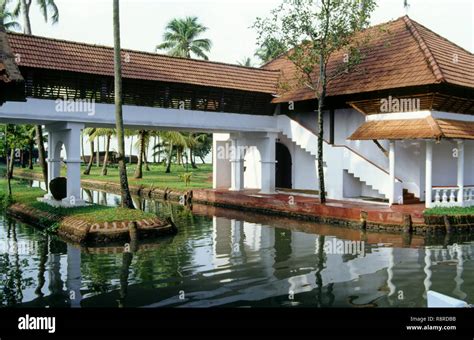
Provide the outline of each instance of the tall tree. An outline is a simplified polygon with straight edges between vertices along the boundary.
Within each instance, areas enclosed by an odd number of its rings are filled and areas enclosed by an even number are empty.
[[[279,56],[287,51],[286,47],[283,42],[272,37],[268,37],[261,43],[259,47],[255,53],[255,56],[259,58],[262,63],[266,63]]]
[[[137,166],[135,170],[134,177],[138,179],[143,177],[143,171],[142,171],[145,155],[145,149],[148,143],[149,134],[147,130],[140,130],[138,134],[138,159]]]
[[[30,17],[30,9],[32,4],[32,0],[17,0],[17,4],[13,13],[15,17],[19,17],[21,12],[23,20],[24,33],[28,35],[32,35],[32,31]],[[41,167],[46,187],[47,190],[48,186],[48,177],[45,151],[42,127],[41,125],[36,125],[36,141],[38,148],[38,153],[39,155],[38,160]],[[51,20],[53,24],[58,22],[59,18],[59,11],[54,0],[37,0],[37,4],[39,7],[45,21]]]
[[[83,173],[85,175],[89,175],[93,164],[95,153],[95,144],[94,142],[95,138],[94,134],[96,130],[95,128],[87,128],[83,130],[83,135],[89,136],[88,137],[90,145],[90,157],[87,165],[86,168]]]
[[[120,29],[120,19],[119,0],[113,0],[113,20],[114,42],[114,83],[115,105],[116,132],[118,144],[118,151],[117,156],[121,190],[121,203],[122,207],[134,209],[134,207],[129,188],[126,168],[125,155],[124,129],[122,107],[122,81],[121,58]]]
[[[106,176],[108,171],[108,166],[110,155],[110,144],[112,136],[116,134],[114,129],[106,128],[96,128],[92,135],[90,137],[93,141],[95,138],[104,137],[105,139],[105,154],[102,166],[101,174],[102,176]]]
[[[208,28],[200,24],[197,17],[187,17],[183,19],[175,18],[168,23],[163,38],[164,42],[156,46],[156,50],[166,50],[168,55],[187,58],[191,58],[194,55],[205,60],[208,60],[206,53],[210,51],[212,44],[209,39],[199,38],[202,33],[206,32]]]
[[[370,14],[375,8],[375,0],[284,0],[282,4],[271,12],[271,17],[266,19],[258,18],[254,25],[259,34],[259,41],[263,42],[274,39],[290,49],[284,56],[294,64],[297,71],[298,86],[304,85],[313,90],[317,99],[318,125],[318,170],[320,197],[321,203],[326,203],[326,198],[323,163],[323,144],[324,132],[323,113],[328,84],[334,79],[343,75],[360,62],[361,58],[360,45],[364,43],[356,39],[356,34],[369,25]],[[346,51],[346,56],[334,70],[328,71],[328,63],[331,56],[338,51]]]

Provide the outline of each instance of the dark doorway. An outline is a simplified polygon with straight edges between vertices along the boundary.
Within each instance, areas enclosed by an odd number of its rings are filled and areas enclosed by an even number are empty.
[[[287,147],[281,143],[276,143],[276,172],[275,179],[276,183],[275,184],[277,188],[287,188],[292,189],[292,164],[291,155]]]

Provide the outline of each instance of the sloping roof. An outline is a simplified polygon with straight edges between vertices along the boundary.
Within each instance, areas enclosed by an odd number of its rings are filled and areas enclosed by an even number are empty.
[[[122,73],[124,78],[189,84],[264,93],[272,94],[276,92],[276,86],[279,73],[275,71],[214,62],[173,57],[151,53],[129,50],[122,50],[123,61],[122,66]],[[113,48],[109,47],[74,42],[8,32],[8,38],[13,51],[21,56],[20,66],[110,76],[114,76]]]
[[[327,96],[345,95],[380,90],[445,83],[474,88],[474,55],[426,28],[408,17],[404,16],[396,20],[369,28],[361,34],[370,36],[368,46],[361,51],[365,56],[356,69],[333,80],[328,88]],[[298,86],[295,79],[296,68],[284,55],[262,66],[266,69],[281,70],[280,84],[285,84],[289,90],[284,90],[283,85],[279,92],[280,96],[272,101],[276,103],[280,102],[308,100],[316,98],[315,93],[307,87]],[[332,55],[328,64],[328,72],[334,70],[342,63],[344,52],[340,51]],[[317,78],[320,71],[316,69],[313,77]]]
[[[454,139],[469,139],[474,140],[474,122],[470,122],[454,120],[440,119],[435,119],[430,116],[422,119],[388,120],[380,120],[364,122],[348,139],[351,140],[392,140],[415,139],[434,139],[438,140],[443,138]]]

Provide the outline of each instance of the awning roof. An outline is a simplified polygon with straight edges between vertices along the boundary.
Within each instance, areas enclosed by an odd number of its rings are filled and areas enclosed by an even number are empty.
[[[421,119],[384,120],[369,121],[360,126],[348,139],[351,140],[392,140],[415,139],[439,139],[443,138],[454,139],[470,139],[474,140],[474,122],[470,122],[454,120],[440,119],[434,119],[432,116]]]

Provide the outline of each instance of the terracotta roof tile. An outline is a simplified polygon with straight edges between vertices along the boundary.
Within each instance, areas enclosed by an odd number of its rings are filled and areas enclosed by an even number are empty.
[[[467,139],[474,140],[474,122],[440,119],[433,119],[431,116],[426,118],[420,119],[392,120],[387,120],[369,121],[361,125],[348,139],[351,140],[392,140],[415,139],[434,139],[438,140],[442,138],[455,139]]]
[[[123,61],[122,70],[124,78],[150,80],[198,85],[274,94],[276,91],[276,86],[279,73],[275,71],[214,62],[172,57],[151,53],[129,50],[122,50]],[[14,52],[20,56],[20,66],[77,72],[109,76],[114,76],[113,61],[113,48],[109,47],[80,43],[15,33],[8,33],[8,39]]]
[[[328,96],[351,94],[380,90],[413,86],[419,86],[444,82],[474,88],[474,55],[433,32],[407,17],[403,17],[394,21],[369,28],[361,34],[372,35],[368,45],[362,52],[366,55],[356,69],[332,81],[327,92]],[[266,69],[281,70],[280,84],[289,85],[290,89],[280,88],[279,97],[273,100],[276,103],[281,102],[305,100],[316,98],[314,91],[297,85],[295,67],[284,55],[262,66]],[[342,63],[343,52],[333,53],[328,64],[329,73]],[[312,77],[318,77],[318,69]],[[453,62],[455,57],[457,62]]]

